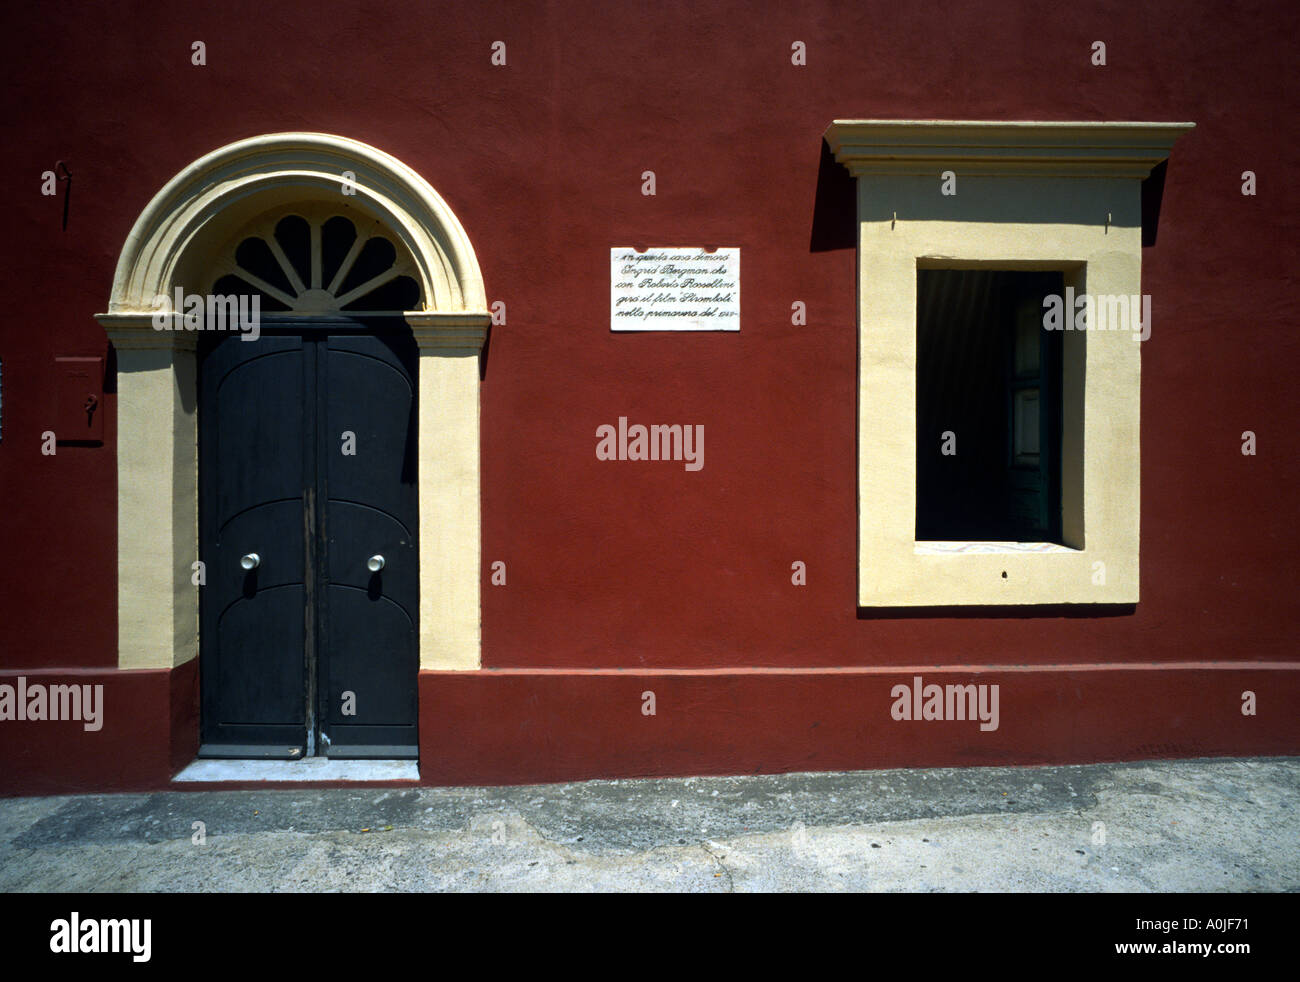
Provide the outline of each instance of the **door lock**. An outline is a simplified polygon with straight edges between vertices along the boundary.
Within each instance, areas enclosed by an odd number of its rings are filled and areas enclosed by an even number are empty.
[[[252,570],[256,568],[260,565],[260,556],[255,552],[244,555],[240,560],[240,566],[245,570]]]
[[[385,558],[381,555],[377,554],[367,559],[367,568],[372,572],[378,572],[384,568],[385,564]]]

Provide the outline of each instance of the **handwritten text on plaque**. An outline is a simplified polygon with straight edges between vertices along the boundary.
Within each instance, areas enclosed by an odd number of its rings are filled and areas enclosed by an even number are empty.
[[[740,248],[720,248],[711,253],[699,248],[651,248],[642,253],[630,248],[611,248],[611,330],[714,331],[738,331],[740,327]]]

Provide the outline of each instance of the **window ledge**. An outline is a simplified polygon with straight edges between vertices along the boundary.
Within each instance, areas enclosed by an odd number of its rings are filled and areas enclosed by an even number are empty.
[[[1058,543],[1042,542],[976,541],[948,541],[927,540],[915,542],[914,555],[1006,554],[1033,553],[1043,554],[1058,553],[1076,553],[1081,551]]]

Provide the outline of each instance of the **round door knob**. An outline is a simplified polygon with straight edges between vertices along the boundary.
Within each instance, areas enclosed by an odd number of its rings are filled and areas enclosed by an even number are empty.
[[[372,572],[378,572],[384,568],[385,564],[384,556],[376,554],[367,560],[367,568]]]
[[[243,556],[240,560],[241,567],[245,570],[252,570],[256,568],[260,565],[260,556],[256,553],[250,553]]]

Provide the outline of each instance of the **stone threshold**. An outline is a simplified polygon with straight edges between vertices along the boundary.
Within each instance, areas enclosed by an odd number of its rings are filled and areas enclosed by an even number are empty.
[[[208,759],[195,760],[172,779],[172,783],[203,783],[255,781],[284,782],[356,781],[365,782],[419,781],[418,762],[413,760],[353,760],[313,757],[295,761],[279,760],[238,760]]]

